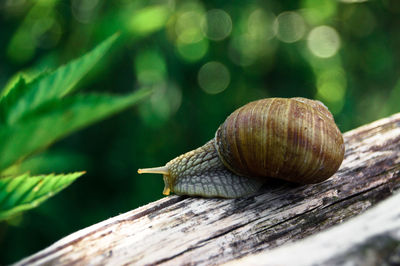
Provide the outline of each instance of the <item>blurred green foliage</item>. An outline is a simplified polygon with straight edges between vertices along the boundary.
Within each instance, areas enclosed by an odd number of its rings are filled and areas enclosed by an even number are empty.
[[[63,192],[34,210],[19,216],[0,226],[0,262],[12,262],[45,247],[65,235],[92,224],[160,198],[163,186],[160,176],[137,176],[136,168],[162,165],[177,155],[203,144],[214,136],[215,130],[230,112],[249,101],[265,97],[286,97],[301,96],[321,100],[330,108],[340,129],[344,131],[399,111],[400,107],[400,1],[393,0],[371,1],[342,0],[254,1],[169,1],[118,0],[114,1],[82,0],[61,1],[51,0],[5,0],[0,3],[0,85],[6,85],[7,80],[23,68],[26,81],[48,68],[52,68],[77,56],[116,31],[121,32],[121,40],[108,57],[78,85],[87,91],[127,93],[140,88],[151,88],[154,92],[151,97],[136,108],[77,133],[58,143],[45,152],[30,158],[28,166],[33,174],[87,170],[87,174]]]
[[[141,90],[120,96],[101,93],[70,94],[77,89],[76,85],[100,60],[117,38],[119,34],[114,34],[91,51],[77,59],[54,70],[44,71],[31,78],[27,78],[22,74],[17,74],[18,79],[12,78],[2,90],[0,97],[0,156],[0,222],[11,224],[17,215],[21,217],[22,212],[36,207],[68,186],[85,172],[78,172],[67,174],[30,175],[30,173],[36,169],[32,163],[40,163],[35,157],[38,152],[42,152],[54,142],[80,129],[119,112],[136,103],[143,98],[150,95],[151,90]],[[42,161],[41,163],[48,165],[52,161]],[[68,156],[61,159],[68,159]],[[33,158],[26,161],[29,157]]]

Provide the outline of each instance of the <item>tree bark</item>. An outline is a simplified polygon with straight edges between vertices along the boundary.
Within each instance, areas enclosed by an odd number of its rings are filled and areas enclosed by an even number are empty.
[[[309,265],[400,265],[400,193],[397,194],[384,201],[377,206],[349,221],[295,243],[282,246],[272,250],[261,252],[255,255],[250,255],[237,260],[226,263],[227,266],[244,265],[251,265],[255,266],[260,265],[294,265],[298,266]]]
[[[399,212],[400,196],[394,196],[388,201],[351,221],[330,230],[324,230],[362,213],[367,209],[390,196],[400,187],[400,113],[344,133],[346,149],[345,158],[338,172],[331,179],[318,184],[301,186],[275,181],[263,187],[258,195],[237,199],[209,199],[181,196],[170,196],[81,230],[64,238],[45,249],[17,263],[16,265],[71,264],[106,264],[111,265],[134,264],[163,264],[167,265],[188,264],[205,265],[237,262],[243,264],[247,259],[267,263],[270,257],[274,264],[288,265],[287,257],[292,255],[284,250],[297,252],[298,257],[312,257],[302,265],[344,261],[352,254],[364,254],[366,245],[373,248],[369,243],[376,237],[388,240],[388,245],[393,252],[399,252],[400,218]],[[328,249],[324,246],[314,245],[312,241],[318,241],[323,245],[339,237],[338,230],[346,236],[338,245],[344,247],[340,250]],[[372,226],[384,226],[387,230],[376,230],[371,232],[367,226],[370,221]],[[385,219],[377,219],[380,215],[390,211],[394,208],[396,212]],[[367,253],[374,259],[377,253]],[[311,239],[299,240],[315,234]],[[333,256],[337,257],[337,261],[329,261]],[[298,240],[299,244],[288,244]],[[357,236],[357,241],[351,241]],[[394,260],[398,257],[388,258]]]

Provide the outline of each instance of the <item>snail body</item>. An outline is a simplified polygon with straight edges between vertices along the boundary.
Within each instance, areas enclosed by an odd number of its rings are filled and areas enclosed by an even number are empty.
[[[342,134],[335,124],[332,114],[321,102],[302,98],[268,98],[248,103],[233,112],[217,130],[214,138],[201,147],[177,157],[169,162],[163,167],[139,169],[138,173],[159,173],[163,174],[165,186],[163,194],[167,195],[171,192],[178,194],[193,195],[207,197],[214,197],[235,198],[255,193],[261,186],[272,178],[276,178],[300,184],[308,184],[321,182],[332,176],[339,168],[344,156],[344,146]]]

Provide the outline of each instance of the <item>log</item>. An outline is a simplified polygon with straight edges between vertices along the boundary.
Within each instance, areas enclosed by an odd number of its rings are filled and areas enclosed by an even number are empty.
[[[400,193],[397,194],[384,201],[377,206],[349,221],[292,244],[284,245],[272,250],[261,252],[255,255],[250,255],[237,260],[226,263],[225,266],[256,265],[294,265],[298,266],[307,265],[400,265]]]
[[[335,227],[331,231],[326,229],[341,223],[350,232],[359,225],[364,226],[374,216],[393,208],[389,204],[400,205],[399,196],[395,196],[367,214],[360,215],[368,209],[392,195],[400,186],[400,113],[355,129],[344,134],[346,149],[345,158],[339,170],[332,178],[319,184],[298,186],[283,182],[275,181],[263,187],[259,193],[251,197],[236,199],[208,199],[173,195],[104,221],[76,232],[62,239],[45,249],[16,263],[15,265],[74,264],[99,264],[111,265],[134,264],[140,265],[151,264],[173,265],[186,264],[204,265],[240,262],[253,256],[274,256],[276,262],[290,255],[281,249],[295,250],[296,246],[291,246],[292,242],[306,243],[314,254],[312,262],[320,263],[317,256],[329,253],[329,249],[311,244],[309,239],[302,239],[312,235],[321,238],[321,243],[335,237]],[[350,234],[345,242],[346,251],[356,247]],[[389,231],[397,236],[390,238],[398,245],[399,227],[391,227]],[[399,207],[394,217],[390,216],[388,221],[400,223]],[[332,249],[332,255],[336,254],[345,261],[345,256]],[[361,216],[350,222],[344,222],[357,215]],[[387,221],[375,220],[374,224]],[[370,238],[360,238],[361,242]],[[355,232],[367,231],[361,229]],[[298,249],[299,254],[304,251]]]

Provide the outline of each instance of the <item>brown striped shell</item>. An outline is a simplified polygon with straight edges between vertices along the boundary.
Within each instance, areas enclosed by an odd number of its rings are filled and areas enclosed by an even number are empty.
[[[293,98],[289,99],[279,98],[268,98],[249,103],[233,112],[217,130],[215,138],[215,146],[224,165],[236,174],[249,177],[267,177],[278,178],[293,182],[305,184],[321,182],[334,174],[340,166],[344,155],[344,146],[342,134],[337,127],[330,112],[321,102],[302,98]]]

